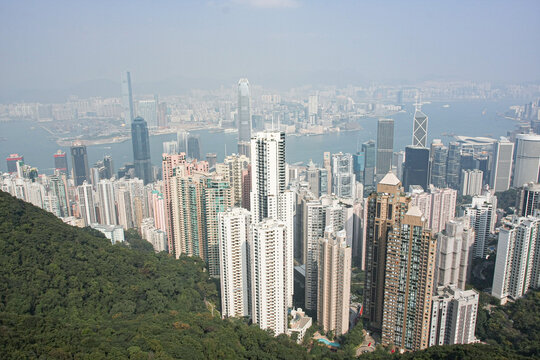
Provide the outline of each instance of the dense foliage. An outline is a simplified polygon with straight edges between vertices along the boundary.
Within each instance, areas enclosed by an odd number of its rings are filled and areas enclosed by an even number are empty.
[[[304,349],[284,336],[275,338],[254,326],[248,326],[239,321],[223,321],[208,312],[205,301],[217,303],[216,284],[209,280],[202,261],[192,258],[173,259],[164,254],[136,250],[123,246],[114,246],[102,236],[91,230],[75,228],[64,224],[54,216],[8,195],[0,191],[0,351],[3,359],[39,358],[82,359],[125,358],[142,359],[263,358],[300,359],[308,357]]]
[[[512,214],[515,208],[519,194],[519,190],[515,188],[511,188],[505,191],[496,193],[497,199],[497,207],[504,210],[508,214]]]

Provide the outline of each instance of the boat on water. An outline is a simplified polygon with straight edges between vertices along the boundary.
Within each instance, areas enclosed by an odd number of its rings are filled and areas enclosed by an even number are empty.
[[[449,104],[445,104],[441,107],[445,108],[449,108],[451,106]]]

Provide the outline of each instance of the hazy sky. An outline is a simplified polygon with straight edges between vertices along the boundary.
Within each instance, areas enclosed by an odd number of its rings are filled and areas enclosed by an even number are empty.
[[[41,1],[1,0],[0,6],[0,97],[11,92],[35,89],[62,89],[97,80],[119,81],[121,70],[130,69],[135,83],[156,87],[175,86],[179,84],[226,85],[240,77],[248,76],[251,82],[268,86],[285,87],[310,83],[359,83],[369,81],[413,81],[429,79],[463,79],[505,81],[540,81],[540,1],[330,1],[294,0],[156,1]]]

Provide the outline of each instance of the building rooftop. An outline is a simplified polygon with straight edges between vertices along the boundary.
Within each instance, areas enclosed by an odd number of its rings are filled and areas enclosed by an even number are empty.
[[[400,181],[394,173],[390,171],[390,172],[387,173],[379,183],[379,184],[390,185],[398,185],[401,183]]]

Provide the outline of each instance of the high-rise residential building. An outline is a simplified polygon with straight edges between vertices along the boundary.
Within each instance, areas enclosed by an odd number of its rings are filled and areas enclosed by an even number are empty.
[[[68,164],[66,154],[63,150],[59,150],[53,155],[54,159],[54,162],[55,172],[58,172],[60,174],[68,175]]]
[[[167,128],[168,126],[168,114],[167,103],[161,101],[158,105],[158,110],[157,117],[158,127],[163,128]]]
[[[80,143],[74,143],[71,147],[70,152],[71,150],[72,161],[73,177],[75,185],[76,186],[82,185],[84,181],[90,182],[91,181],[89,168],[88,163],[87,149],[86,146]]]
[[[109,179],[113,177],[114,175],[114,165],[112,157],[109,155],[105,155],[103,159],[103,164],[105,171],[104,175],[106,179]]]
[[[540,211],[540,183],[530,183],[523,186],[520,190],[520,194],[518,200],[517,209],[516,213],[520,216],[534,216],[536,210]]]
[[[226,172],[223,176],[228,176],[229,182],[232,189],[233,197],[233,203],[235,207],[244,207],[242,203],[243,193],[243,186],[244,182],[243,175],[243,171],[248,169],[250,162],[249,158],[244,155],[233,154],[225,157],[224,161]],[[249,191],[248,193],[248,200],[249,198]]]
[[[134,223],[132,207],[131,190],[127,183],[121,182],[123,183],[115,184],[115,193],[117,208],[118,224],[122,226],[124,229],[135,228]]]
[[[461,169],[460,167],[461,159],[461,155],[460,144],[457,142],[450,142],[448,148],[448,153],[446,169],[446,182],[449,187],[453,189],[459,189],[460,181],[460,173]]]
[[[131,128],[131,132],[135,170],[135,176],[144,181],[144,185],[153,182],[153,175],[150,157],[150,146],[148,129],[146,121],[142,117],[137,117],[132,121]]]
[[[92,224],[97,223],[97,220],[95,208],[94,194],[92,185],[85,182],[83,184],[77,187],[78,200],[80,216],[84,220],[85,226],[89,226]]]
[[[190,159],[202,160],[201,156],[200,143],[200,139],[198,135],[190,135],[189,137],[188,135],[187,146],[187,157]]]
[[[213,176],[202,173],[196,173],[192,175],[187,175],[180,170],[170,178],[172,206],[172,223],[174,254],[178,257],[182,254],[199,257],[207,262],[210,276],[219,277],[218,222],[218,214],[232,207],[232,196],[228,181],[217,175]]]
[[[251,219],[251,215],[248,210],[241,208],[233,208],[219,213],[219,252],[222,316],[222,318],[251,316],[250,260],[249,256],[250,252],[248,245],[248,241],[250,233]]]
[[[425,148],[427,145],[428,119],[427,115],[422,112],[418,107],[414,113],[413,123],[412,146]]]
[[[396,224],[389,232],[386,247],[386,267],[384,275],[384,297],[382,327],[382,344],[400,349],[413,350],[425,349],[429,344],[431,309],[435,263],[436,242],[431,233],[426,227],[426,220],[419,209],[412,205],[405,214],[400,224]]]
[[[515,164],[514,169],[514,175],[512,185],[515,187],[520,187],[530,182],[539,182],[540,168],[540,135],[532,134],[518,134],[516,137]]]
[[[490,176],[491,175],[489,184],[491,188],[495,190],[495,192],[505,191],[509,189],[512,171],[514,147],[514,143],[509,141],[507,138],[501,137],[500,140],[493,144],[493,153]]]
[[[317,311],[317,294],[318,272],[319,248],[319,239],[323,237],[326,223],[326,206],[318,199],[309,196],[302,199],[301,210],[302,208],[302,221],[297,225],[298,229],[302,229],[302,233],[303,255],[303,264],[305,264],[305,308],[313,311]]]
[[[471,204],[467,205],[464,210],[464,214],[470,218],[470,223],[475,232],[475,239],[473,249],[474,258],[485,258],[487,240],[490,234],[494,233],[496,220],[497,198],[488,192],[486,194],[478,196],[474,196]]]
[[[276,336],[287,332],[287,291],[286,278],[284,274],[286,250],[283,245],[286,241],[288,228],[285,223],[271,218],[252,224],[249,242],[251,269],[251,299],[252,321],[262,329],[271,330]]]
[[[310,124],[316,124],[318,119],[318,114],[319,98],[318,94],[313,94],[309,96],[308,101],[308,114],[309,118],[308,120]]]
[[[17,163],[19,162],[23,162],[24,164],[24,157],[18,154],[10,154],[6,159],[8,173],[17,173]]]
[[[416,189],[411,192],[411,204],[419,207],[423,214],[428,220],[428,226],[434,234],[443,230],[446,223],[455,218],[455,212],[457,196],[457,191],[449,188],[439,189],[430,185],[427,191]]]
[[[337,197],[344,198],[355,198],[355,190],[356,180],[353,167],[353,159],[351,154],[336,153],[332,155],[332,176],[333,192]]]
[[[504,224],[499,230],[497,250],[497,255],[493,280],[492,295],[501,300],[501,304],[505,304],[510,299],[516,300],[521,297],[531,288],[538,288],[540,285],[540,217],[522,217],[514,216],[511,221]]]
[[[433,147],[432,145],[433,152],[431,155],[432,159],[431,168],[431,182],[434,186],[439,188],[443,188],[447,186],[447,179],[446,181],[447,174],[446,167],[447,169],[448,148],[444,146],[439,146]]]
[[[369,327],[377,331],[381,331],[383,320],[384,290],[385,275],[387,256],[386,257],[388,236],[389,231],[400,224],[403,216],[409,206],[410,199],[404,195],[401,183],[395,175],[390,172],[377,184],[377,192],[370,195],[367,200],[365,224],[366,262],[366,272],[364,294],[364,316],[368,319]]]
[[[166,233],[162,230],[156,227],[154,223],[152,218],[145,218],[141,223],[141,237],[151,243],[153,247],[155,252],[167,251],[167,240]]]
[[[286,240],[284,244],[285,254],[284,267],[287,300],[286,305],[292,307],[293,281],[293,262],[294,256],[293,252],[294,220],[294,194],[286,188],[285,133],[277,131],[266,131],[255,134],[251,141],[251,210],[254,224],[268,218],[279,220],[285,223],[287,227]]]
[[[238,86],[238,110],[237,114],[238,136],[238,153],[249,157],[250,143],[252,135],[251,132],[252,128],[251,115],[251,100],[250,85],[248,79],[239,79]]]
[[[474,238],[474,231],[470,226],[470,220],[467,216],[448,221],[444,230],[436,234],[437,240],[436,266],[435,275],[435,286],[442,286],[455,285],[460,289],[465,290],[465,285],[470,276],[472,268],[472,261]]]
[[[482,191],[483,173],[481,170],[467,170],[463,169],[461,173],[461,196],[473,196],[480,195]]]
[[[422,186],[423,189],[427,189],[429,177],[429,149],[423,147],[411,146],[407,146],[405,150],[405,162],[403,165],[403,185],[406,191],[412,185],[417,185]]]
[[[122,95],[122,107],[124,122],[126,125],[130,125],[135,116],[134,113],[134,109],[132,93],[131,80],[130,72],[124,72],[121,77]]]
[[[163,190],[165,201],[166,234],[167,234],[169,253],[176,255],[177,258],[180,254],[176,254],[175,242],[173,229],[174,225],[173,218],[171,186],[171,179],[175,173],[175,169],[185,167],[186,163],[186,156],[185,152],[177,154],[163,154],[162,159],[162,168]]]
[[[98,208],[99,210],[99,224],[106,225],[117,225],[117,213],[115,203],[115,195],[113,183],[111,180],[104,179],[99,181],[97,185],[97,190],[99,202]]]
[[[50,188],[51,192],[58,200],[58,217],[67,217],[71,216],[71,208],[70,204],[68,191],[67,180],[65,175],[54,175],[50,177]]]
[[[363,181],[364,187],[373,187],[375,184],[374,180],[375,176],[376,154],[375,141],[370,140],[362,144],[362,151],[365,155],[364,174]]]
[[[142,100],[138,101],[137,108],[137,116],[144,118],[147,123],[148,127],[152,128],[157,127],[158,103],[157,99],[152,99],[148,100]]]
[[[317,320],[319,325],[322,326],[325,332],[331,331],[337,336],[347,333],[349,328],[350,287],[351,279],[352,251],[350,246],[347,246],[345,229],[334,233],[333,226],[326,227],[324,238],[319,239],[318,283],[318,291]]]
[[[394,141],[394,119],[378,119],[377,140],[376,170],[377,180],[381,179],[391,170]]]
[[[475,333],[479,296],[478,292],[474,290],[467,290],[461,289],[453,285],[438,287],[432,301],[431,324],[429,346],[442,345],[465,344],[476,342]]]
[[[187,156],[188,150],[188,144],[189,132],[188,132],[184,130],[179,130],[177,133],[177,141],[178,145],[177,149],[177,153],[185,153]]]

